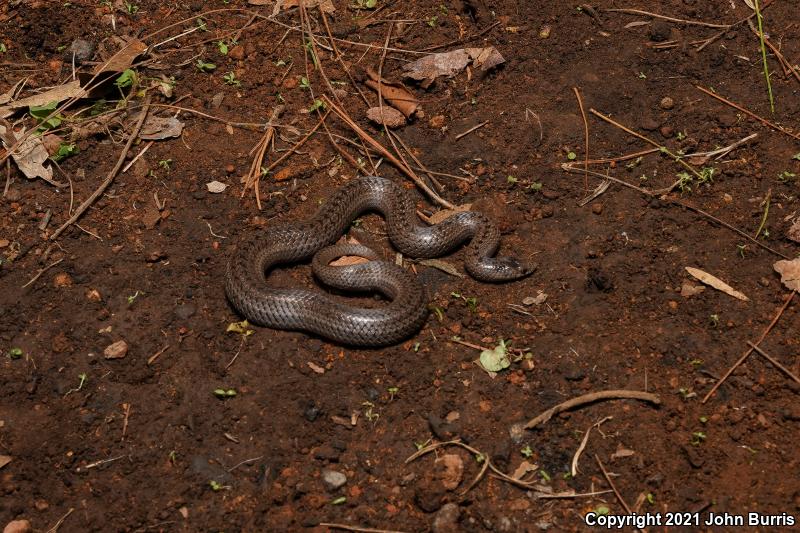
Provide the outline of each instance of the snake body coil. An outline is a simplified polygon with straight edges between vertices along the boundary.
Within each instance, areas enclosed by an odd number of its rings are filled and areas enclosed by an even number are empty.
[[[369,175],[350,182],[332,194],[313,218],[303,222],[276,225],[267,229],[266,233],[243,244],[228,263],[225,286],[228,298],[235,309],[252,323],[277,329],[308,331],[340,343],[359,346],[379,346],[397,343],[415,332],[422,326],[428,314],[423,288],[415,278],[396,265],[383,261],[376,261],[377,255],[361,245],[328,246],[336,241],[359,215],[367,211],[378,211],[386,218],[390,240],[399,251],[413,258],[438,257],[452,251],[469,238],[464,268],[475,278],[482,281],[501,282],[522,278],[532,272],[533,268],[510,257],[493,257],[499,245],[499,231],[484,214],[470,211],[456,213],[438,224],[427,227],[418,224],[413,200],[408,192],[389,180]],[[298,262],[312,257],[315,275],[329,285],[346,290],[377,290],[389,298],[391,303],[378,309],[360,308],[339,303],[321,293],[298,289],[283,289],[267,286],[265,273],[276,265]],[[361,255],[373,260],[367,263],[343,267],[328,266],[329,261],[343,255]]]

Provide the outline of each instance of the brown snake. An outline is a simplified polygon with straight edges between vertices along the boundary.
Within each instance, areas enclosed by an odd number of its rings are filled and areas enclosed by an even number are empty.
[[[225,285],[227,297],[235,309],[252,323],[277,329],[307,331],[340,343],[357,346],[379,346],[397,343],[419,330],[428,314],[423,288],[417,280],[402,268],[385,261],[378,261],[375,253],[362,245],[345,245],[329,246],[345,233],[353,220],[366,211],[378,211],[386,218],[390,240],[401,253],[414,258],[430,258],[448,254],[469,238],[464,267],[475,278],[482,281],[499,282],[519,279],[533,272],[535,268],[512,257],[493,257],[499,246],[500,232],[485,215],[474,211],[459,212],[432,227],[418,224],[414,202],[408,192],[388,179],[368,175],[351,181],[331,195],[311,220],[276,225],[243,244],[228,262]],[[299,289],[272,288],[266,282],[265,275],[273,266],[311,259],[315,275],[327,284],[340,289],[381,292],[391,300],[390,304],[377,309],[360,308],[339,303],[322,293]],[[361,255],[373,260],[366,263],[342,267],[328,266],[330,261],[342,255]]]

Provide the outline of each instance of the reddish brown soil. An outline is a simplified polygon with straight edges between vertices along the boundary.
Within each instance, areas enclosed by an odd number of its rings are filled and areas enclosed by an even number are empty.
[[[263,132],[236,128],[186,112],[183,138],[157,142],[81,219],[49,248],[46,238],[68,218],[71,191],[24,178],[11,164],[12,185],[0,205],[0,350],[0,453],[13,459],[0,469],[0,526],[19,518],[46,532],[68,513],[59,531],[323,531],[320,521],[405,531],[584,531],[583,514],[606,505],[614,515],[626,513],[614,494],[551,500],[489,476],[465,493],[482,464],[456,448],[438,451],[462,456],[464,477],[456,490],[446,490],[433,454],[405,464],[417,444],[459,437],[509,473],[530,453],[543,491],[586,493],[610,488],[594,457],[601,459],[626,503],[642,512],[788,513],[800,517],[798,386],[755,353],[703,404],[702,398],[768,325],[789,294],[771,268],[778,256],[673,201],[687,202],[754,236],[762,219],[764,197],[772,191],[763,244],[794,258],[798,247],[783,236],[799,208],[797,181],[777,179],[784,170],[800,175],[800,141],[769,129],[695,89],[705,86],[786,127],[800,127],[800,85],[769,54],[777,110],[770,114],[756,35],[741,23],[698,52],[691,42],[712,37],[717,29],[600,10],[642,6],[603,0],[597,6],[599,20],[565,2],[378,0],[377,23],[360,29],[350,1],[334,0],[333,33],[344,39],[375,45],[370,50],[339,42],[348,62],[377,69],[390,18],[416,21],[393,31],[392,47],[410,50],[495,45],[508,61],[485,76],[461,74],[425,90],[410,84],[426,114],[397,132],[432,171],[479,176],[473,185],[442,176],[445,197],[456,204],[475,202],[496,216],[504,231],[503,251],[535,259],[538,273],[508,286],[487,285],[417,265],[437,313],[409,343],[380,350],[351,350],[302,334],[258,328],[247,339],[225,328],[238,320],[222,291],[226,261],[240,241],[276,221],[310,216],[333,188],[357,174],[320,133],[285,164],[288,181],[261,180],[262,211],[240,183]],[[138,36],[152,45],[195,25],[181,20],[206,10],[229,9],[204,16],[208,32],[196,32],[157,49],[156,62],[138,68],[140,77],[175,76],[177,104],[234,122],[266,122],[281,96],[287,106],[279,122],[293,126],[275,146],[283,151],[316,123],[308,91],[299,86],[305,70],[301,36],[267,20],[241,32],[237,51],[222,56],[214,42],[249,22],[243,1],[175,2],[138,1],[134,16],[116,9],[114,30],[108,7],[80,0],[71,2],[4,2],[0,9],[0,94],[28,76],[26,93],[69,80],[72,62],[64,48],[78,37],[100,45],[94,62],[119,48],[113,36]],[[714,163],[714,181],[657,199],[617,185],[581,208],[585,177],[560,170],[570,151],[583,159],[584,125],[572,87],[578,87],[585,105],[677,151],[708,151],[757,132],[758,138]],[[74,181],[74,205],[86,199],[108,173],[122,148],[120,123],[79,142],[80,152],[61,164]],[[608,389],[649,390],[662,399],[659,407],[633,401],[605,401],[564,413],[514,442],[508,429],[571,397]],[[669,0],[652,9],[676,18],[735,23],[750,13],[743,2]],[[665,156],[651,153],[634,167],[591,167],[653,190],[670,185],[682,168]],[[776,2],[765,11],[766,31],[790,61],[800,62],[800,25],[791,2]],[[796,298],[761,346],[797,374],[800,306]],[[649,147],[620,129],[589,115],[591,158],[613,157]],[[491,378],[474,363],[480,351],[450,341],[454,337],[493,348],[502,338],[534,355]],[[388,145],[386,137],[364,118],[366,106],[331,54],[319,50],[326,73],[344,92],[344,106],[371,135]],[[690,298],[680,294],[688,265],[713,273],[750,297],[745,303],[710,288]],[[369,216],[356,229],[361,238],[389,252],[381,219]],[[276,284],[311,285],[307,264],[275,273]],[[388,52],[383,74],[396,81],[411,54]],[[587,428],[610,416],[590,437],[574,478],[566,474]],[[329,468],[347,475],[344,487],[327,491],[320,475]],[[122,338],[130,345],[126,358],[105,360],[103,349]],[[548,295],[545,304],[510,308],[541,291]],[[215,179],[230,185],[223,194],[209,194],[204,185]],[[212,74],[194,68],[197,56],[218,65]],[[352,132],[331,115],[331,131],[352,138]],[[447,523],[441,507],[457,503],[456,522]],[[167,204],[154,226],[154,192]],[[398,181],[407,180],[385,162],[379,172]],[[326,86],[316,70],[309,82],[319,95]],[[325,34],[317,10],[309,10],[315,31]],[[234,71],[242,86],[225,85],[222,75]],[[233,388],[237,396],[220,401],[212,392]],[[478,299],[475,312],[451,292]],[[278,18],[287,25],[300,23],[295,10]],[[33,283],[22,288],[41,268],[62,259]],[[457,141],[456,135],[485,120],[488,124]],[[49,209],[53,217],[44,232],[37,228]],[[655,49],[658,40],[676,41],[676,48]],[[136,117],[121,116],[129,132]],[[272,5],[250,9],[269,15]]]

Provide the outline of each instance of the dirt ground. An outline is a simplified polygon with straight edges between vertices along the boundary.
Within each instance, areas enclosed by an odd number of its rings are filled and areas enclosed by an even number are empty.
[[[324,531],[345,527],[398,531],[587,531],[584,515],[686,512],[701,525],[650,527],[650,531],[728,531],[736,528],[702,525],[709,515],[761,513],[755,531],[790,530],[800,520],[799,383],[754,352],[705,400],[711,389],[783,311],[759,347],[795,375],[800,374],[800,303],[782,283],[772,263],[799,255],[788,230],[797,219],[800,161],[800,80],[767,48],[775,110],[771,113],[758,35],[743,20],[754,12],[741,0],[666,0],[651,9],[663,16],[610,10],[647,6],[612,0],[592,4],[510,0],[333,0],[327,30],[316,2],[305,1],[312,38],[300,34],[301,11],[288,7],[272,18],[273,1],[250,6],[243,0],[114,2],[14,0],[0,4],[0,95],[25,78],[19,99],[71,81],[74,69],[89,74],[133,38],[151,47],[134,61],[132,87],[112,83],[61,111],[57,135],[77,149],[59,162],[52,183],[25,177],[12,160],[0,166],[0,351],[0,526],[26,519],[34,531]],[[378,173],[409,187],[427,216],[439,209],[383,156],[364,149],[354,131],[333,111],[310,139],[259,179],[260,204],[243,185],[275,107],[283,106],[260,168],[282,157],[318,123],[323,94],[333,99],[371,137],[396,154],[385,131],[365,117],[378,98],[365,84],[368,67],[407,87],[422,109],[395,133],[437,180],[444,199],[490,213],[503,231],[502,251],[537,262],[536,274],[508,285],[491,285],[407,261],[428,291],[432,312],[423,330],[403,344],[383,349],[350,349],[301,333],[255,327],[226,331],[241,319],[226,302],[223,284],[226,262],[242,239],[255,237],[273,222],[309,218],[335,187],[379,164]],[[148,97],[150,116],[175,117],[185,125],[179,137],[133,143],[125,158],[131,166],[58,238],[50,238],[110,174]],[[484,70],[477,63],[427,86],[404,77],[403,67],[427,53],[495,46],[506,62]],[[800,22],[792,2],[766,2],[763,24],[767,37],[791,66],[800,62]],[[661,402],[612,399],[581,405],[529,430],[516,426],[573,397],[608,390],[647,391]],[[369,214],[349,234],[394,258],[381,218]],[[273,272],[270,284],[314,287],[307,263]],[[475,360],[502,342],[509,343],[510,366],[491,376]],[[698,267],[748,296],[747,302],[700,283],[684,267]],[[589,170],[615,178],[603,193],[583,203],[604,178],[583,174],[587,125],[590,160]],[[6,118],[19,129],[37,127],[26,106]],[[772,128],[700,90],[722,96],[776,125]],[[728,146],[753,135],[719,157],[676,158]],[[463,273],[461,251],[442,259]],[[227,184],[223,192],[210,192],[208,182]]]

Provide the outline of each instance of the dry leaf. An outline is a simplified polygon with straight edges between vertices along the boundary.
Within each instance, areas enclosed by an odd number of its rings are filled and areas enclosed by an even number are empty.
[[[493,46],[483,48],[474,48],[460,49],[448,52],[430,54],[404,66],[405,76],[422,82],[422,87],[427,87],[439,76],[452,77],[461,72],[472,61],[474,67],[483,72],[505,62],[501,54]]]
[[[149,116],[142,126],[138,137],[143,140],[162,140],[168,138],[180,136],[184,127],[184,123],[176,118],[172,117],[165,117]]]
[[[367,118],[376,123],[387,127],[393,129],[406,125],[406,118],[400,111],[388,105],[384,105],[383,108],[376,106],[367,110]]]
[[[489,70],[505,62],[503,57],[495,47],[491,46],[490,47],[478,48],[466,48],[467,52],[473,60],[473,66],[477,69],[484,72]]]
[[[439,223],[453,215],[460,212],[470,211],[472,204],[464,204],[457,206],[453,209],[449,209],[441,210],[435,213],[429,217],[427,221],[428,221],[430,225],[435,225]]]
[[[749,301],[748,297],[742,293],[736,290],[718,278],[708,273],[696,268],[690,267],[685,267],[686,271],[691,275],[700,281],[735,298],[745,301]]]
[[[214,193],[221,193],[225,191],[228,186],[227,184],[214,180],[214,181],[206,183],[207,188],[209,192]]]
[[[705,290],[705,287],[701,285],[695,285],[687,281],[684,281],[681,287],[680,295],[686,298],[694,296],[701,293]]]
[[[459,455],[453,454],[445,454],[435,460],[435,465],[442,469],[440,473],[443,486],[447,490],[453,490],[458,487],[462,479],[464,468],[463,461]]]
[[[319,7],[322,12],[329,14],[335,12],[335,8],[333,4],[332,0],[304,0],[304,7],[307,9]],[[274,16],[278,15],[283,10],[290,8],[299,6],[299,0],[277,0],[272,15]],[[249,3],[253,3],[253,0],[248,0]],[[257,5],[264,5],[262,4],[254,4]]]
[[[511,477],[515,479],[520,480],[526,476],[529,473],[536,471],[539,467],[535,464],[531,463],[524,459],[519,466],[515,470],[512,474]]]
[[[85,95],[85,92],[77,79],[44,92],[14,101],[9,102],[7,106],[0,108],[0,117],[8,116],[6,114],[16,109],[34,106],[42,106],[55,102],[59,103],[70,98],[79,98]]]
[[[635,453],[634,451],[626,448],[619,443],[616,450],[611,456],[612,459],[616,459],[628,457],[634,455]]]
[[[624,26],[626,28],[633,28],[635,27],[648,25],[651,23],[648,21],[634,21],[629,23]]]
[[[29,179],[34,179],[39,177],[52,184],[58,186],[63,185],[53,181],[53,171],[51,166],[46,167],[42,165],[50,157],[41,137],[31,135],[21,143],[17,150],[12,153],[12,157],[21,172]],[[25,135],[25,132],[21,132],[19,137],[14,134],[7,122],[3,121],[6,124],[0,123],[0,138],[4,146],[8,149],[15,145],[18,139]]]
[[[453,265],[443,260],[435,259],[418,260],[418,264],[425,266],[436,268],[450,275],[463,279],[465,276],[459,272],[457,268]]]
[[[781,260],[774,263],[773,267],[781,276],[781,281],[785,287],[796,291],[800,291],[800,258],[796,258],[792,260]]]
[[[381,78],[378,75],[373,69],[367,67],[366,72],[370,79],[365,80],[365,84],[377,93],[380,87],[382,98],[408,118],[416,113],[420,106],[419,102],[414,95],[401,85]]]
[[[92,74],[95,75],[106,72],[122,72],[131,67],[135,59],[147,49],[147,45],[137,39],[133,39],[106,61],[97,65]]]
[[[797,217],[786,233],[787,238],[795,242],[800,243],[800,217]]]
[[[540,305],[546,302],[548,295],[540,290],[536,297],[527,297],[523,299],[522,303],[527,306],[535,304],[536,305]]]

